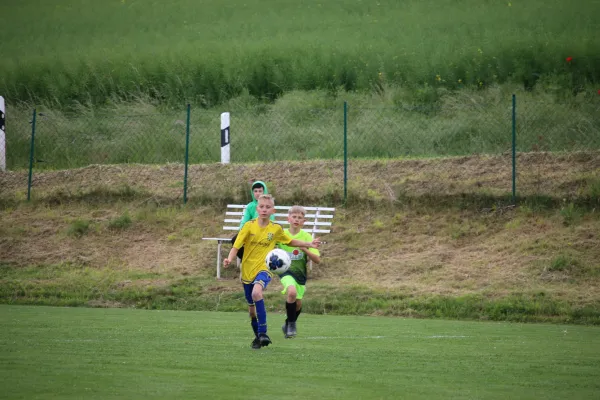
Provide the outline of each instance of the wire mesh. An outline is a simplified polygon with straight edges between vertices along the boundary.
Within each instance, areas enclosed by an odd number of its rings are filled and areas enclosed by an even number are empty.
[[[588,192],[600,184],[600,160],[598,156],[600,148],[600,104],[591,102],[540,102],[523,99],[517,103],[517,148],[519,155],[517,160],[518,172],[517,179],[519,190],[522,195],[546,195],[551,196],[562,193],[566,196],[592,194]]]
[[[466,192],[494,195],[510,194],[512,186],[512,152],[513,110],[511,98],[473,96],[460,99],[446,99],[430,105],[401,104],[394,107],[346,107],[325,108],[260,106],[231,111],[231,164],[257,164],[275,161],[338,160],[341,170],[347,142],[348,187],[366,188],[378,196],[397,198],[405,194],[458,194]],[[35,129],[35,150],[32,156],[32,188],[37,195],[80,192],[101,185],[114,188],[136,188],[172,198],[182,198],[187,127],[186,110],[129,115],[102,115],[89,112],[71,115],[46,112],[37,114]],[[600,103],[591,101],[543,102],[524,96],[516,101],[516,186],[518,195],[538,194],[553,196],[575,194],[593,195],[600,190]],[[192,110],[190,123],[189,160],[191,166],[187,186],[190,196],[201,196],[205,179],[226,180],[226,170],[213,177],[206,177],[201,165],[220,163],[220,112],[213,110]],[[0,192],[11,192],[22,198],[27,190],[32,131],[32,114],[27,112],[7,118],[7,171],[0,175]],[[375,166],[379,179],[363,178],[367,160]]]

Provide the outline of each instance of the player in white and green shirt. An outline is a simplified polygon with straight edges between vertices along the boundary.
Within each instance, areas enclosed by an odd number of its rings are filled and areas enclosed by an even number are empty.
[[[319,250],[315,248],[293,247],[279,243],[278,247],[288,252],[292,261],[289,269],[281,275],[281,282],[284,288],[282,294],[286,295],[286,312],[287,318],[282,328],[285,338],[291,338],[295,337],[297,333],[296,326],[296,321],[302,310],[302,301],[306,289],[307,273],[307,265],[310,260],[316,264],[320,263],[320,255]],[[288,212],[288,221],[291,226],[283,231],[291,238],[302,241],[309,242],[313,240],[311,235],[302,229],[305,221],[305,209],[301,206],[292,206]]]

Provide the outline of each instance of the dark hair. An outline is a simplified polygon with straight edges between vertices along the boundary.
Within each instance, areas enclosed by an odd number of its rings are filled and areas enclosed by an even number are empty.
[[[252,186],[252,190],[253,190],[257,188],[262,188],[264,190],[265,188],[263,184],[258,182],[256,183]]]

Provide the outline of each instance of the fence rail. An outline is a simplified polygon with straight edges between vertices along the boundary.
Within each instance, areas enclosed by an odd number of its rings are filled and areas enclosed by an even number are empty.
[[[512,100],[449,102],[431,106],[365,107],[305,108],[281,109],[265,106],[230,112],[230,157],[233,164],[281,161],[336,160],[342,170],[336,185],[343,186],[345,198],[348,185],[353,185],[353,161],[364,159],[393,160],[449,157],[490,156],[489,172],[473,170],[469,162],[453,162],[450,170],[446,165],[427,173],[446,178],[467,177],[485,188],[488,172],[502,180],[505,191],[514,194],[522,186],[521,194],[553,194],[547,180],[560,180],[560,163],[582,161],[582,153],[600,152],[600,105],[596,103],[569,103],[518,101],[514,95]],[[48,180],[53,191],[80,191],[91,184],[116,185],[144,184],[167,195],[187,200],[188,194],[198,194],[197,173],[188,166],[220,163],[220,113],[212,110],[192,110],[166,113],[147,113],[135,115],[105,115],[90,113],[71,115],[45,112],[8,118],[6,123],[7,171],[0,174],[1,192],[27,191],[27,198]],[[412,178],[390,172],[389,186],[401,191],[402,183]],[[600,171],[588,162],[578,170],[581,175],[597,178]],[[166,181],[156,178],[166,169],[172,177]],[[122,170],[109,180],[106,170]],[[496,191],[497,185],[488,184],[490,192]],[[166,187],[156,188],[158,182]],[[75,172],[83,168],[87,173]],[[22,173],[27,170],[28,180]]]

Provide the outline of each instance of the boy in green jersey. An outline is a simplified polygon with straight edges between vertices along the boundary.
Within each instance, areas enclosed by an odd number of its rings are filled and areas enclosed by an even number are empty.
[[[269,194],[266,183],[262,181],[258,180],[254,181],[251,187],[251,195],[253,200],[248,204],[244,210],[243,216],[240,222],[239,229],[241,230],[245,223],[260,216],[259,215],[257,210],[258,200],[262,194]],[[271,215],[270,219],[273,221],[275,220],[275,216]],[[234,243],[235,239],[231,242]]]
[[[307,265],[310,260],[316,264],[320,263],[320,254],[317,248],[298,247],[294,247],[279,242],[278,247],[288,252],[292,261],[289,269],[281,275],[280,279],[284,289],[281,294],[286,295],[286,312],[287,318],[282,328],[285,338],[291,338],[295,337],[297,333],[296,326],[296,321],[302,310],[302,301],[306,289],[307,271]],[[305,222],[306,210],[301,206],[295,205],[289,209],[288,214],[289,229],[283,230],[290,238],[308,242],[312,241],[312,235],[302,229]]]

